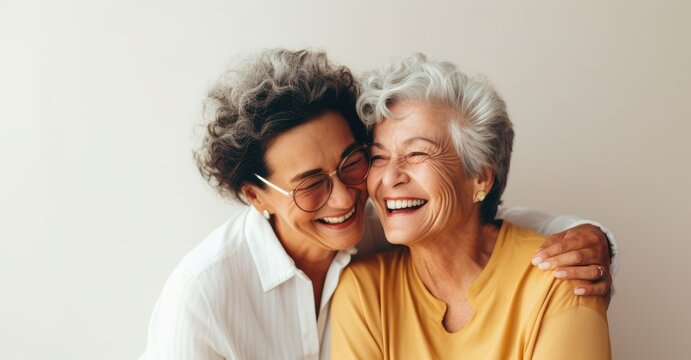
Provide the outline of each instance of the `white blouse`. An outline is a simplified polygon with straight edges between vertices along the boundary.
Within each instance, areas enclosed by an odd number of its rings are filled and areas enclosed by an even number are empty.
[[[316,317],[311,280],[294,263],[280,244],[269,223],[258,211],[248,206],[236,214],[223,225],[214,231],[183,259],[168,279],[154,309],[149,327],[147,349],[139,360],[215,359],[328,359],[330,339],[329,321],[330,317],[329,306],[341,272],[358,250],[352,249],[338,252],[328,270],[319,307],[319,313]],[[576,218],[550,217],[525,209],[505,211],[506,220],[547,233],[560,231],[586,221]],[[362,255],[387,247],[374,207],[368,202],[365,217],[365,233],[358,247]]]

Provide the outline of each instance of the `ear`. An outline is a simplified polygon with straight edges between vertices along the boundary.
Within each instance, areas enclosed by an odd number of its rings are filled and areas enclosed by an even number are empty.
[[[267,209],[268,203],[264,196],[264,191],[255,185],[250,183],[246,183],[241,186],[241,191],[250,204],[260,211],[267,210],[272,211],[269,209]]]
[[[481,201],[476,198],[476,194],[483,191],[488,195],[491,190],[493,185],[494,177],[494,172],[491,168],[487,167],[483,169],[483,170],[479,176],[475,178],[473,186],[473,197],[474,201]]]

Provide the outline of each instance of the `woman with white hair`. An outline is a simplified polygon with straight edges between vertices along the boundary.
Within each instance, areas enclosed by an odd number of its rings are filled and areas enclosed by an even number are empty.
[[[388,241],[404,247],[354,263],[344,270],[332,303],[332,359],[605,359],[610,357],[606,299],[599,297],[574,297],[572,284],[530,265],[530,260],[546,238],[530,230],[495,218],[507,182],[514,132],[503,100],[484,78],[468,78],[452,64],[427,60],[423,55],[417,55],[365,75],[363,92],[358,102],[358,113],[374,130],[371,147],[372,167],[367,181],[368,191],[378,213]],[[596,274],[599,270],[595,264],[591,269]]]

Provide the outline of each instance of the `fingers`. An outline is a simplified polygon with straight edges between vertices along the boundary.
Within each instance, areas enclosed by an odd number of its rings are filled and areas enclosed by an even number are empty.
[[[550,236],[536,252],[532,260],[533,264],[543,270],[556,269],[554,276],[560,279],[574,279],[574,294],[581,296],[606,296],[608,303],[611,293],[612,279],[609,273],[609,243],[604,233],[597,227],[588,224],[584,224]]]
[[[599,254],[596,254],[591,248],[584,248],[582,249],[569,251],[561,254],[543,259],[538,254],[533,258],[532,263],[543,270],[577,266],[581,265],[600,264],[601,260]]]
[[[603,280],[596,282],[580,282],[575,286],[574,293],[575,295],[584,296],[605,296],[609,297],[612,283],[611,276],[606,276]]]
[[[548,237],[542,245],[536,250],[534,258],[538,258],[545,259],[565,252],[571,250],[571,246],[574,246],[573,242],[564,241],[564,238],[567,232],[566,231],[554,234]]]
[[[565,241],[572,241],[577,243],[580,248],[589,248],[594,252],[599,255],[600,259],[597,263],[608,264],[610,263],[609,254],[609,243],[607,238],[600,228],[589,224],[583,224],[568,230],[564,237]]]
[[[604,266],[598,265],[590,265],[586,266],[582,266],[570,267],[559,268],[555,271],[554,276],[560,279],[570,279],[585,280],[594,282],[598,282],[605,279],[608,274],[608,268]]]
[[[557,269],[554,274],[556,278],[568,280],[576,280],[574,283],[574,294],[581,296],[606,296],[608,303],[611,293],[612,279],[608,266],[598,265],[591,265],[587,266],[567,267]]]
[[[562,233],[558,233],[550,237],[541,248],[537,250],[532,260],[533,265],[537,265],[547,260],[564,253],[580,248],[580,245],[573,241],[564,241]],[[546,243],[553,239],[556,239],[548,244]]]
[[[603,281],[598,283],[585,284],[577,286],[574,290],[574,294],[580,296],[603,296],[607,294],[609,287]]]
[[[574,227],[564,232],[551,235],[536,252],[532,260],[533,264],[538,266],[542,269],[553,269],[557,267],[563,267],[576,265],[595,264],[609,264],[609,255],[608,242],[605,236],[600,229],[589,224],[585,224]]]

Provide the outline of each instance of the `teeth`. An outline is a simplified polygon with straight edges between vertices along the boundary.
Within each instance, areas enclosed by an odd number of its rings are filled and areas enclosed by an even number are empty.
[[[339,217],[326,217],[319,219],[327,223],[332,224],[337,224],[342,223],[347,220],[354,214],[355,210],[355,208],[354,207],[351,211],[343,216]]]
[[[386,203],[387,208],[390,210],[400,209],[405,208],[416,207],[424,205],[427,201],[425,200],[387,200]]]

